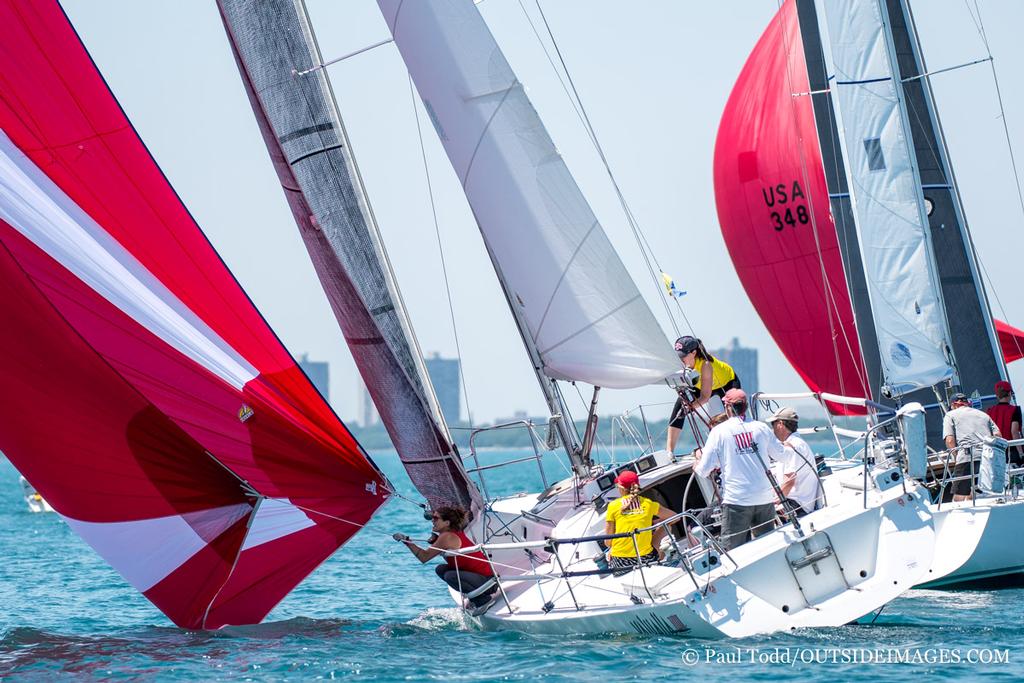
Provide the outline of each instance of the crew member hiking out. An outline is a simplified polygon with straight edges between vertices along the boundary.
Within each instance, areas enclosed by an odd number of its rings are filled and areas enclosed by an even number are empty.
[[[468,519],[468,511],[458,506],[441,506],[432,512],[432,536],[428,547],[422,549],[406,535],[399,533],[392,534],[395,540],[403,543],[421,563],[425,563],[447,551],[453,551],[445,556],[445,562],[435,566],[436,574],[451,587],[465,594],[470,593],[482,587],[494,577],[493,569],[482,551],[458,552],[463,548],[471,548],[476,544],[465,534],[464,529]],[[495,600],[497,589],[497,585],[492,589],[470,600],[473,615],[486,610]]]

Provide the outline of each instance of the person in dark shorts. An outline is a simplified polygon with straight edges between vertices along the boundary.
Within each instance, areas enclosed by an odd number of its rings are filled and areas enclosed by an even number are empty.
[[[771,461],[781,459],[784,453],[783,445],[765,423],[745,420],[748,407],[746,393],[741,389],[730,389],[723,399],[729,419],[713,428],[707,438],[703,450],[695,453],[697,460],[693,471],[696,476],[709,477],[714,469],[721,470],[722,488],[722,521],[721,538],[725,549],[730,550],[774,529],[776,493],[766,471]]]
[[[610,502],[606,511],[605,535],[632,533],[637,530],[652,526],[654,522],[672,518],[676,513],[654,501],[640,495],[639,477],[635,472],[627,470],[620,473],[615,481],[621,497]],[[667,533],[665,527],[661,527],[655,531],[644,531],[633,536],[606,540],[605,544],[609,547],[609,566],[613,569],[628,570],[642,563],[657,562],[661,554],[658,548],[660,541]]]
[[[690,336],[683,336],[676,340],[674,347],[684,367],[694,370],[699,374],[694,386],[700,392],[692,401],[684,402],[682,395],[677,399],[670,415],[666,447],[669,452],[673,452],[681,430],[685,425],[686,414],[706,404],[712,396],[723,397],[728,390],[741,388],[741,382],[735,371],[731,366],[708,353],[700,339]]]
[[[957,393],[950,398],[950,409],[943,418],[943,436],[947,449],[956,453],[955,465],[953,473],[954,479],[966,477],[953,483],[953,501],[970,500],[980,466],[981,448],[987,438],[1002,436],[1000,430],[987,414],[971,406],[968,397],[962,393]]]

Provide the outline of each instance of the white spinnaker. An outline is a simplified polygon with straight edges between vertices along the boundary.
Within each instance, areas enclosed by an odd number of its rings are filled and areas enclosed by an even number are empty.
[[[660,381],[680,368],[671,346],[570,173],[472,0],[441,0],[421,1],[377,0],[426,109],[463,186],[499,276],[529,344],[534,347],[549,378],[581,381],[608,388],[631,388]]]
[[[878,338],[884,381],[895,396],[934,385],[955,375],[946,351],[951,348],[929,237],[927,216],[918,172],[914,164],[911,135],[902,98],[889,32],[883,22],[881,0],[819,0],[834,72],[832,90],[871,305]]]

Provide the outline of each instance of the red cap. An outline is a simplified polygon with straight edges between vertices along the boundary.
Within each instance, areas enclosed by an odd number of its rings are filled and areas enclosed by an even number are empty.
[[[1008,381],[1002,380],[996,383],[994,388],[996,392],[1004,391],[1002,392],[1012,393],[1012,386]]]
[[[615,483],[629,489],[632,485],[639,485],[639,480],[638,475],[633,471],[629,470],[625,470],[618,475],[615,480]]]
[[[743,389],[735,388],[726,392],[723,398],[723,403],[727,405],[742,402],[746,402],[747,396]]]

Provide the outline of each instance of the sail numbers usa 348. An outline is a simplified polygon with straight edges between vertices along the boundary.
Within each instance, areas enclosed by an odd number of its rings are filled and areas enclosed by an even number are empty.
[[[806,202],[806,197],[798,181],[794,180],[788,183],[785,182],[762,188],[762,196],[769,213],[770,224],[775,231],[783,231],[787,226],[792,227],[809,223],[810,215]]]

